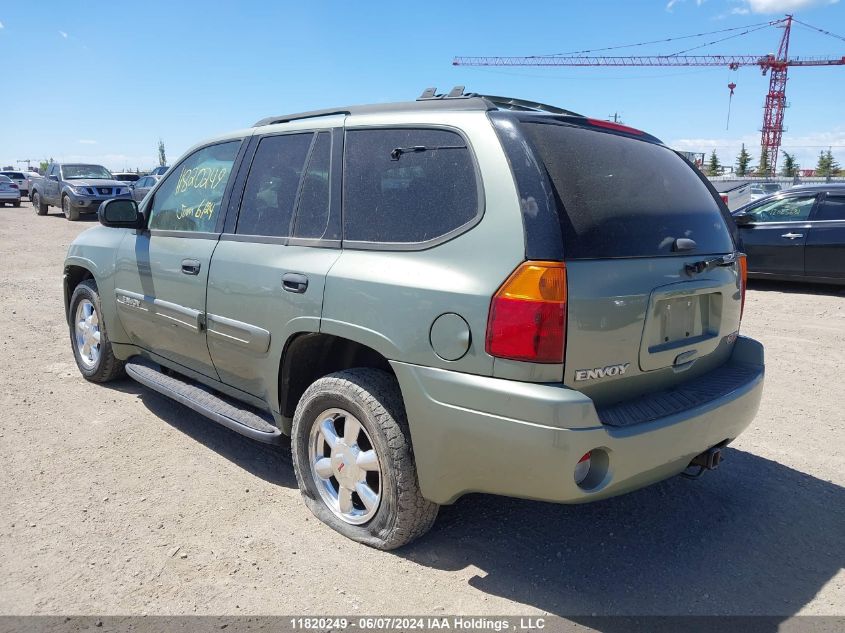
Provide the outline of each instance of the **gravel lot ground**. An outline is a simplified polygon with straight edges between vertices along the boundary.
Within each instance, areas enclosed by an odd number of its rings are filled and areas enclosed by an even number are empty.
[[[761,411],[749,430],[728,450],[723,468],[694,482],[677,478],[625,496],[585,506],[563,506],[474,495],[444,509],[429,536],[393,554],[353,544],[316,521],[301,502],[287,448],[272,448],[247,440],[126,379],[108,387],[87,383],[78,373],[70,350],[61,297],[62,260],[70,241],[93,221],[69,222],[55,212],[38,218],[27,201],[20,209],[0,208],[0,520],[0,614],[563,614],[573,619],[594,614],[845,614],[845,388],[845,289],[755,282],[748,296],[743,332],[763,341],[767,348],[767,381]]]

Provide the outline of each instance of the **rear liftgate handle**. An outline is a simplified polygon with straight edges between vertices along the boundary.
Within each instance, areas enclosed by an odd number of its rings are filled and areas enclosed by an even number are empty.
[[[308,284],[308,278],[302,274],[289,272],[284,274],[282,278],[282,286],[285,291],[300,294],[304,293],[306,291]]]

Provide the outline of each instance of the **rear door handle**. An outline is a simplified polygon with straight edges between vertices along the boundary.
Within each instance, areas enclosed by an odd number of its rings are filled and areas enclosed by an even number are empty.
[[[307,290],[308,282],[308,278],[302,274],[289,272],[284,274],[282,278],[282,285],[284,290],[289,292],[301,294]]]
[[[791,239],[795,239],[804,237],[804,235],[803,234],[793,233],[786,233],[781,236],[781,237]]]
[[[201,267],[200,261],[193,259],[186,259],[182,260],[181,267],[182,273],[190,275],[198,275],[200,271]]]

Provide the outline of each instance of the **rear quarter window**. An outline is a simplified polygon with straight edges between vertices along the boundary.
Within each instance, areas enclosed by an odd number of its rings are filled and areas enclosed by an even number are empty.
[[[431,241],[449,234],[474,220],[480,214],[480,197],[475,167],[469,147],[462,136],[453,131],[438,129],[361,129],[347,131],[345,147],[343,210],[345,240],[361,242],[411,244]]]
[[[553,123],[522,122],[522,128],[534,146],[552,182],[558,204],[566,259],[577,259],[690,255],[690,251],[675,253],[672,248],[677,238],[688,238],[696,242],[695,254],[731,252],[734,247],[726,219],[710,191],[693,168],[671,150],[659,145],[619,135]]]

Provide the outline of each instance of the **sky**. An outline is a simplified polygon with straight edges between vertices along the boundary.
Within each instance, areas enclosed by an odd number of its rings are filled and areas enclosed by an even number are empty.
[[[132,3],[61,0],[0,2],[0,58],[5,61],[6,75],[0,95],[0,165],[13,165],[20,159],[97,162],[117,171],[156,166],[158,140],[163,139],[170,164],[195,142],[220,133],[249,126],[264,116],[352,104],[413,100],[429,85],[444,91],[461,83],[474,92],[518,97],[552,104],[602,119],[617,113],[625,124],[646,130],[676,149],[718,153],[723,164],[733,164],[743,142],[758,159],[763,100],[769,84],[758,68],[537,68],[485,68],[452,66],[452,57],[482,55],[541,55],[617,46],[764,23],[792,11],[799,20],[845,37],[845,0],[568,0],[522,3],[512,1],[326,2],[148,0]],[[790,69],[783,148],[796,154],[802,167],[814,167],[819,151],[829,148],[845,165],[845,66]],[[699,49],[694,53],[763,54],[776,52],[782,30],[768,27]],[[790,55],[843,57],[845,41],[797,25],[792,32]],[[732,32],[611,51],[606,54],[669,54],[741,32]],[[728,128],[729,82],[736,83]]]

